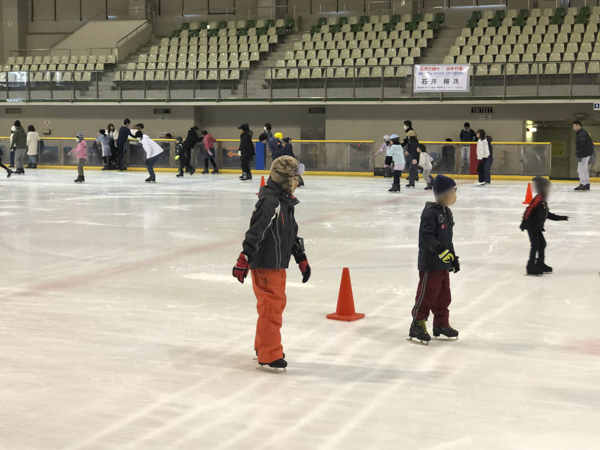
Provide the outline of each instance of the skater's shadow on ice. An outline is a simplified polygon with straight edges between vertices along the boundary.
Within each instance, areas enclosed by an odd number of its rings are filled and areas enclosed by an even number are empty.
[[[316,363],[297,362],[289,360],[288,374],[296,377],[321,378],[335,381],[341,383],[347,383],[359,381],[363,378],[365,382],[374,383],[388,383],[393,380],[408,378],[409,371],[400,370],[392,365],[379,365],[365,362],[365,364],[355,365],[322,362]]]

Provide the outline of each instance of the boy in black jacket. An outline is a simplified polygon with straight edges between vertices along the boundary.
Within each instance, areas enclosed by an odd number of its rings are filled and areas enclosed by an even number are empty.
[[[418,172],[419,168],[418,164],[420,156],[418,150],[419,142],[414,131],[411,130],[407,132],[407,137],[405,141],[407,142],[406,149],[406,153],[410,162],[409,171],[408,183],[405,188],[415,188],[415,182],[418,181]]]
[[[176,140],[175,151],[175,161],[180,162],[181,158],[185,156],[184,152],[185,152],[183,145],[183,137],[179,136],[177,136],[175,140]],[[182,169],[180,168],[176,177],[183,177],[184,173]]]
[[[456,183],[452,179],[442,175],[437,175],[433,185],[435,203],[428,202],[422,213],[419,234],[419,246],[418,265],[420,281],[412,314],[413,318],[409,333],[409,340],[415,339],[426,345],[431,339],[426,327],[426,321],[431,311],[434,313],[433,332],[435,337],[442,335],[452,339],[458,337],[458,331],[452,328],[449,323],[449,312],[448,308],[451,302],[451,295],[449,279],[449,272],[457,273],[460,269],[459,260],[455,253],[453,243],[453,216],[449,207],[456,202]]]
[[[233,275],[242,284],[251,269],[253,287],[257,300],[258,319],[255,342],[255,350],[258,357],[259,369],[274,372],[284,371],[287,366],[284,356],[280,331],[282,324],[282,315],[286,305],[286,271],[293,255],[303,275],[303,284],[309,280],[311,272],[304,250],[303,240],[298,237],[298,228],[294,215],[294,209],[299,202],[293,195],[298,183],[298,177],[303,173],[303,166],[295,159],[289,156],[282,156],[273,162],[269,179],[259,192],[259,199],[255,207],[248,230],[242,245],[243,249],[233,270]]]
[[[546,242],[543,234],[545,221],[548,219],[555,221],[567,221],[569,216],[562,216],[551,213],[546,200],[550,194],[551,184],[549,180],[540,176],[533,178],[534,187],[537,194],[525,211],[520,228],[523,232],[527,229],[531,245],[530,255],[526,270],[528,275],[541,275],[545,273],[552,273],[553,269],[545,264],[545,254]]]

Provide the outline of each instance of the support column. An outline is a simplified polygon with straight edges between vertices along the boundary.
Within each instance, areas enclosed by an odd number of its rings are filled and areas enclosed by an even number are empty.
[[[3,37],[2,50],[3,50],[2,61],[5,61],[10,55],[10,50],[26,49],[26,39],[28,31],[29,18],[28,16],[29,10],[28,6],[29,2],[21,0],[2,0]]]
[[[276,6],[285,6],[285,0],[258,0],[257,4],[258,8],[258,18],[267,20],[272,19],[285,18],[285,8],[280,7],[276,9]]]
[[[148,0],[129,0],[129,20],[145,20],[150,18],[146,10],[150,7]]]

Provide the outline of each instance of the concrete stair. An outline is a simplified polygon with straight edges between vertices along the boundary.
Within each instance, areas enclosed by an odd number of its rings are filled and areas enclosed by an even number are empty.
[[[450,47],[454,45],[457,37],[459,37],[463,29],[459,27],[445,27],[440,30],[437,38],[433,42],[433,47],[428,48],[424,56],[419,59],[418,64],[442,64],[445,56],[449,55]]]

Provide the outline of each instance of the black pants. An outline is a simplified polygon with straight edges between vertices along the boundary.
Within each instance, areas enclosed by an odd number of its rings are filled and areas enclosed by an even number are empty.
[[[241,159],[241,166],[242,172],[251,175],[250,162],[252,161],[252,157],[248,156],[242,156]]]
[[[208,171],[209,165],[209,159],[214,169],[218,168],[217,167],[217,165],[214,159],[214,157],[210,157],[212,158],[205,158],[204,163],[205,161],[205,169],[207,169]]]
[[[531,246],[529,262],[532,263],[536,263],[536,261],[543,264],[545,259],[545,255],[546,241],[542,231],[534,231],[528,230],[528,234],[530,239]]]
[[[394,170],[393,173],[393,183],[397,185],[401,184],[400,183],[402,171],[400,170]]]
[[[484,159],[479,160],[477,169],[479,177],[479,182],[482,183],[486,182],[485,171],[485,167],[487,162],[487,158],[482,158]]]
[[[0,156],[0,167],[7,171],[7,173],[13,172],[10,169],[3,164],[2,165],[1,158]]]
[[[127,143],[123,143],[125,144],[117,145],[117,170],[123,170],[123,159],[125,155],[127,147]]]
[[[179,163],[180,161],[180,172],[183,174],[184,170],[190,173],[194,171],[195,170],[191,164],[191,156],[189,152],[185,150],[180,154]]]
[[[418,164],[411,164],[410,168],[409,169],[409,176],[408,181],[410,186],[414,186],[416,181],[418,181]]]

